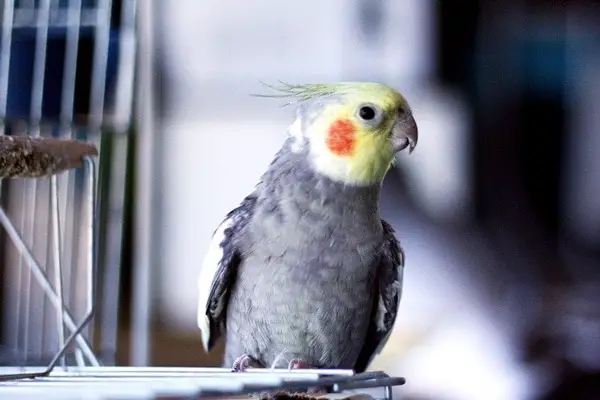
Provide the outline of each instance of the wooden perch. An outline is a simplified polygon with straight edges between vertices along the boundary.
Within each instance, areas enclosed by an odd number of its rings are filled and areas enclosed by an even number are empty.
[[[0,178],[37,178],[56,174],[70,169],[81,168],[84,162],[84,157],[98,156],[98,150],[94,144],[77,140],[21,136],[0,136]]]

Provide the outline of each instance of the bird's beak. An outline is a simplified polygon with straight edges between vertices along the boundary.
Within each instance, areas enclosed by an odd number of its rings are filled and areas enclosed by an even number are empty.
[[[391,138],[395,153],[404,150],[407,146],[409,149],[409,155],[413,151],[417,144],[418,140],[418,128],[416,122],[411,113],[399,117],[393,127]]]

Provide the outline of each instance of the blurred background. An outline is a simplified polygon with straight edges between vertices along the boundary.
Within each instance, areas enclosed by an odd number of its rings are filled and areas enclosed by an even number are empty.
[[[407,256],[403,297],[397,323],[388,344],[371,367],[408,378],[406,385],[397,389],[397,398],[455,400],[600,399],[600,5],[597,1],[546,2],[534,0],[477,1],[381,0],[276,1],[192,0],[0,0],[2,15],[0,63],[0,115],[4,135],[50,127],[42,135],[85,137],[100,144],[100,281],[101,312],[95,321],[94,346],[104,363],[122,365],[219,366],[222,348],[204,355],[196,325],[197,277],[211,234],[226,213],[248,193],[281,144],[295,111],[275,101],[248,96],[265,90],[257,81],[297,83],[366,80],[385,82],[402,91],[411,104],[420,130],[419,146],[412,155],[402,154],[383,185],[382,214],[397,230]],[[44,309],[36,306],[33,285],[21,276],[6,240],[2,266],[1,362],[35,362],[45,358],[39,342],[23,352],[22,332],[43,328]],[[3,204],[36,243],[41,258],[46,252],[47,210],[19,200],[28,193],[45,194],[43,185],[27,193],[20,181],[10,182],[2,193]],[[79,193],[75,174],[63,182],[66,193]],[[77,210],[77,196],[66,197],[66,210]]]

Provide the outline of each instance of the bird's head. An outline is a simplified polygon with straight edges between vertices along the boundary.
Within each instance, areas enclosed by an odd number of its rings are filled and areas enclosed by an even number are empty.
[[[370,185],[381,181],[394,162],[396,153],[408,148],[411,153],[417,144],[418,136],[418,129],[407,101],[398,91],[386,85],[372,82],[344,82],[342,83],[294,85],[283,84],[275,89],[283,92],[279,97],[293,97],[300,103],[296,119],[289,129],[289,133],[295,140],[292,151],[306,151],[311,163],[317,172],[337,181],[352,185]]]

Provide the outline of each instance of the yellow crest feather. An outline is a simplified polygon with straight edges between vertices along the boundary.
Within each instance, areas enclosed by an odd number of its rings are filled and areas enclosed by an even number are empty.
[[[291,98],[295,99],[285,104],[286,105],[303,102],[330,95],[364,91],[369,92],[389,95],[390,92],[395,92],[395,90],[385,85],[372,82],[349,82],[327,83],[303,84],[290,84],[278,80],[279,85],[272,85],[259,81],[262,85],[279,93],[275,94],[251,94],[255,97],[276,98]]]

